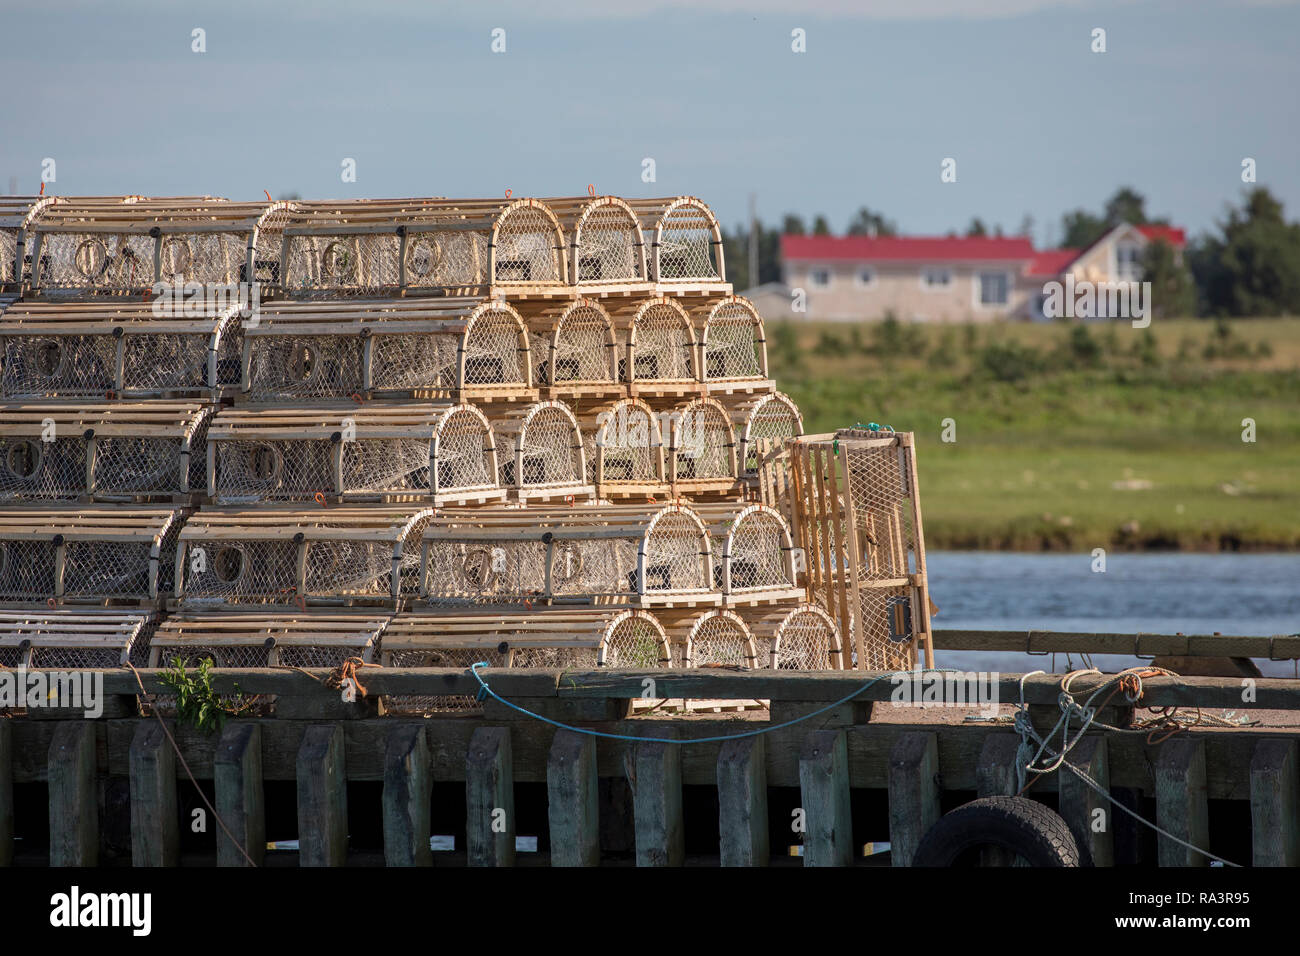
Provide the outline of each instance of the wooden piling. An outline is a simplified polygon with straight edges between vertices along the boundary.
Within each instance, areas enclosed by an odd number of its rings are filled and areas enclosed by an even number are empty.
[[[98,809],[95,782],[96,764],[95,749],[95,722],[88,720],[61,722],[55,731],[48,752],[48,779],[50,846],[50,863],[51,867],[94,866],[98,864]]]
[[[217,745],[213,768],[216,813],[229,831],[229,836],[215,820],[209,824],[216,827],[217,866],[242,866],[263,864],[265,852],[265,799],[263,785],[262,735],[260,724],[253,722],[232,722],[226,726]]]
[[[511,735],[508,728],[480,727],[474,731],[469,743],[466,761],[466,807],[467,863],[471,866],[514,866],[516,827],[514,803]]]
[[[299,859],[300,866],[344,866],[347,853],[347,805],[343,731],[338,723],[308,726],[297,756],[297,788]]]
[[[1022,739],[1015,733],[991,733],[985,739],[975,770],[978,797],[1003,796],[1014,796],[1019,788],[1016,764],[1016,756]]]
[[[632,762],[637,866],[648,867],[682,866],[685,858],[680,744],[647,742],[634,745]],[[659,726],[654,733],[659,737],[676,737],[675,728]]]
[[[770,850],[766,772],[766,749],[763,736],[750,736],[725,742],[720,749],[717,766],[717,782],[719,802],[720,857],[722,866],[759,867],[769,866]]]
[[[0,720],[0,867],[12,865],[14,839],[13,765],[12,729],[8,720]]]
[[[431,833],[431,793],[432,783],[430,753],[424,726],[417,724],[403,724],[390,729],[386,739],[382,804],[385,854],[386,865],[393,867],[432,866]]]
[[[810,732],[805,739],[799,761],[800,791],[806,829],[803,861],[805,866],[847,866],[853,863],[853,842],[846,734],[844,730],[821,730]]]
[[[599,794],[595,739],[590,735],[561,730],[556,733],[549,752],[546,768],[551,865],[565,867],[598,866],[600,861],[599,828]]]
[[[1205,750],[1203,739],[1174,738],[1161,745],[1155,768],[1155,776],[1158,826],[1182,840],[1202,849],[1208,849],[1209,840]],[[1208,866],[1210,860],[1205,855],[1183,846],[1163,835],[1158,835],[1158,864],[1163,867]]]
[[[170,867],[179,865],[179,828],[175,753],[161,724],[154,721],[138,723],[129,751],[130,804],[132,864],[137,867]]]
[[[888,772],[889,827],[891,848],[891,865],[896,866],[910,866],[922,837],[940,818],[940,787],[938,779],[938,750],[936,733],[908,732],[898,738],[890,754]]]
[[[1257,743],[1250,766],[1250,795],[1252,830],[1252,858],[1254,866],[1289,867],[1300,865],[1300,807],[1297,803],[1297,743],[1295,739],[1265,739]]]
[[[1062,768],[1058,773],[1058,812],[1066,820],[1082,852],[1086,850],[1095,867],[1111,867],[1115,865],[1114,844],[1115,806],[1069,769]],[[1106,737],[1099,735],[1087,735],[1071,750],[1068,760],[1106,790],[1110,791],[1109,752]]]

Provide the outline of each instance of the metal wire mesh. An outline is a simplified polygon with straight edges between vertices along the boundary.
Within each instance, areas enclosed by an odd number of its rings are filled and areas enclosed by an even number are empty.
[[[714,309],[708,318],[703,337],[704,347],[704,379],[712,381],[762,378],[764,374],[759,355],[759,343],[762,333],[761,323],[753,312],[738,302],[725,302]]]
[[[0,598],[15,601],[43,601],[55,594],[55,546],[49,541],[0,540]]]
[[[249,376],[250,388],[255,398],[266,397],[304,398],[349,396],[363,388],[362,365],[362,352],[359,341],[351,336],[258,336],[254,341],[250,352]]]
[[[558,282],[562,279],[557,235],[554,222],[540,208],[529,206],[518,206],[506,212],[499,221],[495,238],[495,270],[494,281],[498,283],[521,283]]]
[[[775,514],[764,511],[750,511],[741,518],[730,535],[729,549],[730,591],[737,592],[794,586],[788,570],[787,557],[790,545],[785,526]]]
[[[366,439],[343,443],[343,491],[348,492],[410,492],[429,493],[431,489],[429,469],[430,442],[426,439]]]
[[[675,208],[662,218],[658,252],[658,279],[663,280],[674,280],[719,278],[713,242],[714,236],[709,221],[700,210],[689,205],[683,205]]]
[[[111,336],[39,336],[11,335],[5,337],[4,362],[2,382],[4,395],[12,397],[33,397],[58,395],[70,397],[101,396],[116,388],[116,345]]]
[[[41,235],[39,285],[45,293],[140,289],[151,287],[155,280],[154,265],[154,238],[143,234],[52,232]]]
[[[334,485],[333,442],[322,439],[296,441],[221,440],[215,444],[216,480],[216,497],[220,500],[274,499],[285,500],[309,500],[317,493],[331,493]]]
[[[644,309],[634,320],[631,377],[639,381],[689,381],[695,379],[694,340],[689,318],[677,308],[665,303],[655,303]]]
[[[88,442],[81,437],[57,439],[47,442],[35,437],[14,436],[0,438],[0,499],[74,499],[86,494],[86,451]]]
[[[613,381],[608,353],[611,344],[609,320],[603,312],[593,305],[579,303],[567,311],[556,324],[552,340],[553,348],[538,348],[534,350],[535,378],[538,384],[551,385],[576,384],[601,384]]]
[[[709,612],[692,628],[688,653],[688,666],[694,667],[709,666],[731,666],[749,668],[755,665],[755,654],[748,630],[738,619],[726,614]]]
[[[706,479],[736,477],[732,451],[734,447],[734,433],[725,412],[720,406],[712,402],[697,401],[688,404],[678,414],[674,430],[675,467],[677,479]]]
[[[219,384],[208,380],[209,334],[168,333],[164,334],[134,334],[125,336],[123,342],[123,390],[154,392],[198,390]],[[223,358],[218,361],[219,377],[224,377],[224,384],[238,384],[238,353],[232,355],[228,344]]]
[[[551,591],[557,595],[582,594],[607,595],[624,595],[636,592],[637,540],[632,538],[614,538],[576,541],[559,541],[552,550],[551,563]]]
[[[641,279],[640,230],[635,217],[623,207],[616,205],[603,205],[591,210],[581,222],[576,257],[577,283],[615,282]]]
[[[365,596],[388,597],[392,591],[392,568],[393,546],[391,542],[360,541],[337,539],[333,540],[315,540],[307,542],[305,590],[308,595],[335,596]]]

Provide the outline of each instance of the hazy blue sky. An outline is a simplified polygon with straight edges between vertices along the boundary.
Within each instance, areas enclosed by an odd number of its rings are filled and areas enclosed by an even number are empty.
[[[1148,196],[1148,211],[1200,231],[1242,194],[1241,159],[1255,158],[1259,176],[1300,217],[1300,9],[1295,4],[1180,0],[1112,0],[1085,4],[1050,0],[888,0],[884,2],[731,0],[524,2],[466,4],[249,0],[14,3],[0,0],[5,92],[0,98],[0,189],[36,190],[44,157],[57,161],[56,193],[206,193],[244,199],[291,191],[310,197],[421,195],[555,195],[597,190],[626,195],[696,194],[710,202],[728,226],[743,219],[750,191],[769,222],[787,211],[826,214],[838,232],[860,204],[882,211],[912,234],[962,229],[973,215],[1012,230],[1030,213],[1039,244],[1066,208],[1099,206],[1115,187],[1128,183]],[[957,159],[957,183],[940,183],[940,162]],[[1090,52],[1092,28],[1107,30],[1107,53]],[[357,160],[357,183],[340,182],[342,158]],[[806,29],[807,53],[791,52],[791,29]],[[207,53],[191,53],[191,30],[206,30]],[[494,27],[506,29],[506,54],[489,50]],[[640,181],[644,157],[657,161],[657,183]]]

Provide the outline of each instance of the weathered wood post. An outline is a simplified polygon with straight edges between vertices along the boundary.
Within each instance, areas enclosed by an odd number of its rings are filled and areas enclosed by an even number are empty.
[[[800,788],[806,829],[803,861],[805,866],[847,866],[853,863],[853,844],[846,734],[843,729],[811,731],[805,739],[799,761]]]
[[[1063,768],[1058,771],[1058,812],[1066,820],[1081,850],[1087,850],[1095,867],[1113,867],[1115,863],[1114,844],[1114,806],[1081,778],[1070,770]],[[1108,792],[1110,788],[1108,746],[1106,738],[1100,735],[1088,735],[1078,742],[1070,753],[1070,762],[1081,770]]]
[[[344,866],[347,853],[347,804],[343,729],[337,724],[308,726],[298,752],[296,768],[297,787],[299,856],[300,866]]]
[[[96,760],[95,751],[96,725],[90,720],[60,722],[53,736],[48,753],[48,780],[50,847],[50,865],[54,867],[98,865],[98,811],[95,783]]]
[[[547,761],[547,783],[548,813],[552,866],[598,866],[600,861],[599,828],[599,793],[595,737],[561,729],[555,734]]]
[[[471,866],[514,866],[516,853],[516,826],[514,802],[511,735],[508,728],[481,727],[475,730],[471,738],[466,759],[467,863]]]
[[[938,777],[937,735],[933,733],[910,732],[900,735],[891,752],[888,770],[889,827],[891,848],[891,862],[893,866],[911,866],[914,855],[924,835],[940,818],[940,787]]]
[[[128,755],[130,790],[132,865],[138,867],[169,867],[179,865],[179,828],[175,753],[162,725],[154,719],[137,725]]]
[[[1021,740],[1018,735],[1009,733],[990,733],[984,740],[976,768],[977,797],[1004,796],[1016,795],[1018,789],[1016,759]]]
[[[261,725],[255,722],[235,721],[225,727],[218,743],[214,759],[214,809],[231,834],[229,836],[215,820],[218,867],[261,865],[265,854],[265,800],[263,784]]]
[[[680,744],[646,742],[633,745],[633,785],[637,865],[645,867],[682,866],[685,859]],[[675,728],[661,727],[654,732],[657,737],[672,738],[677,736]]]
[[[1174,738],[1161,745],[1155,768],[1157,823],[1161,828],[1193,846],[1208,850],[1208,805],[1204,740],[1189,738]],[[1183,846],[1163,835],[1158,835],[1158,862],[1160,866],[1208,866],[1210,860],[1205,855]]]
[[[1297,803],[1297,743],[1295,739],[1262,739],[1256,746],[1250,766],[1250,799],[1252,824],[1253,866],[1294,867],[1300,864],[1300,807]]]
[[[8,866],[12,864],[14,839],[13,770],[12,726],[9,720],[0,720],[0,866]]]
[[[722,866],[768,866],[770,861],[770,847],[766,777],[766,750],[763,735],[738,738],[724,743],[720,749],[717,766],[717,781],[719,801],[720,856]]]
[[[424,727],[418,724],[403,724],[393,728],[387,735],[382,799],[385,858],[387,866],[432,866],[431,833],[431,793],[432,783],[429,748]]]

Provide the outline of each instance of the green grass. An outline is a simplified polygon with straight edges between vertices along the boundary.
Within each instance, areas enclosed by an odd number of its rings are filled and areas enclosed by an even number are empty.
[[[779,386],[800,404],[808,431],[824,431],[859,421],[875,421],[916,433],[926,537],[930,547],[1089,550],[1093,548],[1300,549],[1300,319],[1273,319],[1233,323],[1225,336],[1211,321],[1157,319],[1147,333],[1125,324],[1088,327],[1084,338],[1068,324],[882,327],[877,324],[772,323],[767,333],[771,368]],[[1245,417],[1256,421],[1257,442],[1241,441]],[[955,421],[956,442],[941,442],[942,421]]]

